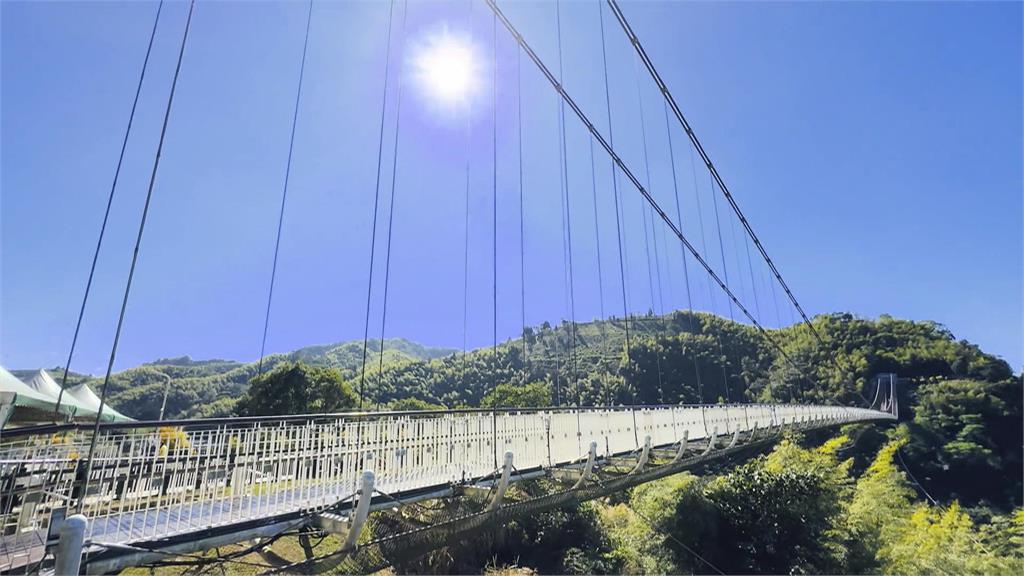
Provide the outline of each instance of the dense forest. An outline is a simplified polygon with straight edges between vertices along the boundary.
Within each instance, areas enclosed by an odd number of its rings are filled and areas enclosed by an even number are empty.
[[[373,340],[363,382],[364,405],[392,409],[475,406],[584,405],[764,401],[869,404],[875,392],[874,375],[893,372],[899,376],[900,423],[893,426],[848,426],[831,438],[819,434],[790,439],[766,454],[737,467],[714,470],[700,477],[685,474],[636,488],[629,495],[524,519],[474,544],[450,548],[402,570],[417,572],[479,572],[489,565],[516,565],[551,573],[735,573],[1003,573],[1024,568],[1024,514],[1022,510],[1022,384],[1007,363],[954,336],[940,324],[882,317],[874,321],[847,314],[820,315],[807,324],[769,331],[775,347],[754,328],[705,313],[676,312],[666,315],[527,328],[520,339],[469,352],[425,348],[402,340],[385,340],[383,370],[379,370],[381,344]],[[256,365],[225,361],[162,360],[114,375],[111,398],[113,406],[134,417],[155,418],[167,375],[171,377],[168,417],[187,417],[343,408],[355,403],[360,386],[361,342],[309,348],[268,358],[265,365],[295,380],[303,369],[321,381],[338,380],[344,394],[327,403],[300,390],[269,405],[260,399],[267,381],[256,378]]]

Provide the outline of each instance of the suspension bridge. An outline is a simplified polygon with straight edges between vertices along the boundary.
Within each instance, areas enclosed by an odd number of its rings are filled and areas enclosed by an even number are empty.
[[[339,536],[341,550],[302,563],[349,573],[378,570],[484,528],[497,526],[524,515],[606,495],[718,460],[746,457],[790,431],[810,431],[848,424],[894,421],[899,411],[894,377],[875,378],[874,399],[858,407],[775,399],[770,378],[756,403],[743,372],[694,361],[693,376],[699,404],[665,396],[660,355],[655,361],[660,402],[645,406],[634,401],[590,406],[578,379],[577,316],[586,313],[580,294],[597,290],[601,319],[620,294],[625,358],[631,356],[638,308],[665,311],[677,295],[688,310],[697,310],[694,294],[708,292],[703,308],[746,324],[791,371],[813,387],[812,369],[781,345],[775,330],[784,327],[778,300],[828,350],[699,140],[616,0],[580,5],[596,13],[601,44],[593,63],[601,73],[602,107],[587,103],[563,81],[563,5],[552,5],[557,34],[557,63],[546,61],[497,0],[468,4],[489,17],[492,47],[491,200],[486,220],[490,220],[492,345],[498,354],[500,309],[518,307],[526,327],[526,267],[521,79],[528,68],[557,105],[558,179],[537,188],[539,193],[558,196],[567,324],[571,336],[563,363],[564,390],[555,388],[555,406],[533,409],[466,409],[406,412],[364,411],[345,413],[148,421],[110,421],[102,417],[160,165],[160,160],[194,20],[202,17],[203,3],[189,2],[111,351],[93,420],[9,425],[0,434],[0,570],[5,572],[107,573],[249,541],[251,552],[283,535],[312,528]],[[359,399],[374,400],[373,380],[386,374],[383,349],[376,372],[367,370],[373,296],[382,292],[381,343],[386,329],[403,93],[401,66],[408,1],[389,1],[377,148],[371,235],[362,356],[358,377]],[[507,160],[518,177],[519,302],[499,303],[498,162]],[[637,91],[640,152],[627,154],[616,145],[607,49],[612,33],[632,52]],[[259,373],[263,370],[314,7],[308,3],[260,349]],[[163,10],[185,6],[159,2],[61,386],[65,388],[143,82]],[[519,156],[499,159],[497,82],[515,85],[511,147]],[[591,182],[585,187],[570,179],[567,125],[581,129],[589,147]],[[646,77],[663,109],[665,146],[651,144],[640,79]],[[469,312],[471,178],[466,154],[463,336]],[[679,195],[684,185],[677,173],[676,147],[689,149],[695,207],[692,219]],[[671,176],[654,192],[653,150],[666,152]],[[548,488],[543,495],[509,495],[511,484],[542,479]],[[580,211],[593,211],[593,245],[580,249]],[[599,161],[610,170],[610,197],[600,202],[595,166]],[[462,55],[448,46],[443,90],[460,81],[449,69]],[[723,390],[705,391],[703,381],[710,371],[722,372]],[[498,46],[515,54],[513,69],[499,71]],[[471,502],[469,507],[422,507],[426,500]],[[580,281],[592,257],[597,281]],[[269,572],[302,569],[302,565],[267,566]],[[706,172],[703,209],[697,177]],[[854,374],[828,357],[839,373]]]

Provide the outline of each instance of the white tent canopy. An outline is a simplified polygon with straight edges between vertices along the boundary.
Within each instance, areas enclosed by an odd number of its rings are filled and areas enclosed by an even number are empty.
[[[21,381],[12,374],[2,367],[0,367],[0,393],[4,393],[11,398],[11,403],[15,406],[21,406],[44,410],[48,409],[51,410],[56,406],[56,399],[33,388]]]
[[[58,407],[58,397],[60,397],[59,413],[74,417],[95,418],[101,405],[99,397],[84,383],[67,388],[61,397],[61,388],[46,371],[42,370],[36,373],[28,383],[23,382],[0,366],[0,407],[4,408],[0,414],[0,424],[6,423],[6,419],[14,415],[15,420],[35,421],[52,419]],[[107,404],[103,409],[102,420],[107,421],[131,421],[132,419],[122,414]]]
[[[52,398],[55,404],[59,401],[62,411],[73,411],[75,416],[95,415],[96,410],[82,403],[78,399],[66,392],[61,396],[61,386],[51,377],[47,371],[40,369],[27,384],[36,391]],[[66,406],[68,410],[63,410]]]
[[[99,412],[101,402],[99,398],[85,382],[77,385],[70,387],[65,390],[65,396],[69,395],[75,399],[94,413]],[[107,404],[103,407],[102,416],[102,420],[123,421],[131,421],[134,420],[122,414]]]

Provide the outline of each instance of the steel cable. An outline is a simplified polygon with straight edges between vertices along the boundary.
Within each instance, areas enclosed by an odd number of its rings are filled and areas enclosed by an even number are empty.
[[[272,301],[275,282],[285,209],[290,181],[290,176],[299,107],[301,98],[310,27],[313,2],[309,1],[303,48],[291,126],[286,166],[277,227],[272,268],[267,300],[264,325],[257,374],[262,374]]]
[[[784,279],[726,185],[684,116],[667,86],[658,73],[639,39],[630,26],[616,0],[606,0],[637,53],[638,54],[686,133],[705,164],[709,172],[744,227],[749,237],[755,244],[776,280],[784,291],[818,343],[827,354],[832,364],[841,371],[843,370],[834,353],[825,343]]]
[[[671,131],[669,126],[668,109],[665,105],[665,122],[668,141],[673,188],[676,205],[677,219],[679,227],[683,226],[681,205],[679,194],[674,151]],[[696,337],[697,333],[694,324],[694,313],[688,273],[687,255],[684,247],[680,246],[686,292],[690,333]],[[699,402],[704,403],[703,386],[697,355],[695,351],[693,355],[696,380],[698,388]]]
[[[540,71],[596,139],[611,157],[620,170],[676,236],[686,247],[711,278],[727,296],[768,340],[784,359],[792,364],[792,359],[771,336],[760,323],[740,301],[692,244],[667,215],[650,193],[627,166],[608,141],[601,134],[575,101],[568,93],[497,5],[496,0],[485,0],[489,8],[497,14],[502,23],[513,36]],[[793,368],[802,373],[794,363]]]
[[[389,7],[385,47],[385,60],[382,99],[379,127],[375,187],[372,222],[366,305],[359,388],[359,410],[363,410],[364,394],[364,388],[367,354],[370,314],[375,253],[379,204],[385,118],[388,89],[388,81],[390,66],[391,40],[391,33],[393,17],[394,0],[390,0]],[[381,342],[381,354],[383,354],[383,342]]]
[[[54,420],[57,420],[71,364],[76,347],[101,249],[114,197],[122,166],[130,133],[134,122],[135,114],[160,18],[164,1],[160,0],[153,23],[143,63],[130,112],[106,205],[92,261],[67,360],[63,372],[56,404],[54,410]]]
[[[401,118],[401,109],[403,86],[402,76],[399,74],[396,102],[396,114],[393,149],[391,181],[391,190],[389,207],[387,241],[386,243],[385,270],[383,294],[378,379],[377,404],[380,405],[380,396],[383,389],[384,345],[389,287],[393,231],[396,191],[397,168],[399,159],[399,149]],[[400,42],[404,36],[407,16],[408,0],[406,0],[403,5]]]
[[[100,394],[100,403],[90,441],[83,483],[82,497],[78,500],[76,509],[79,514],[83,512],[85,496],[88,492],[89,479],[93,466],[97,439],[109,384],[116,355],[140,250],[145,227],[147,221],[166,133],[191,24],[195,0],[191,0],[179,50],[176,66],[169,93],[156,152],[150,177],[146,196],[121,305],[110,354]]]

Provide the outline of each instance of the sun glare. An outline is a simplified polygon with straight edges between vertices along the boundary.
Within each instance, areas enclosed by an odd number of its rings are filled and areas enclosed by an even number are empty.
[[[414,62],[417,77],[423,90],[436,104],[450,108],[460,107],[468,102],[476,88],[479,74],[477,58],[472,45],[468,40],[452,35],[446,30],[430,37],[419,48]]]

